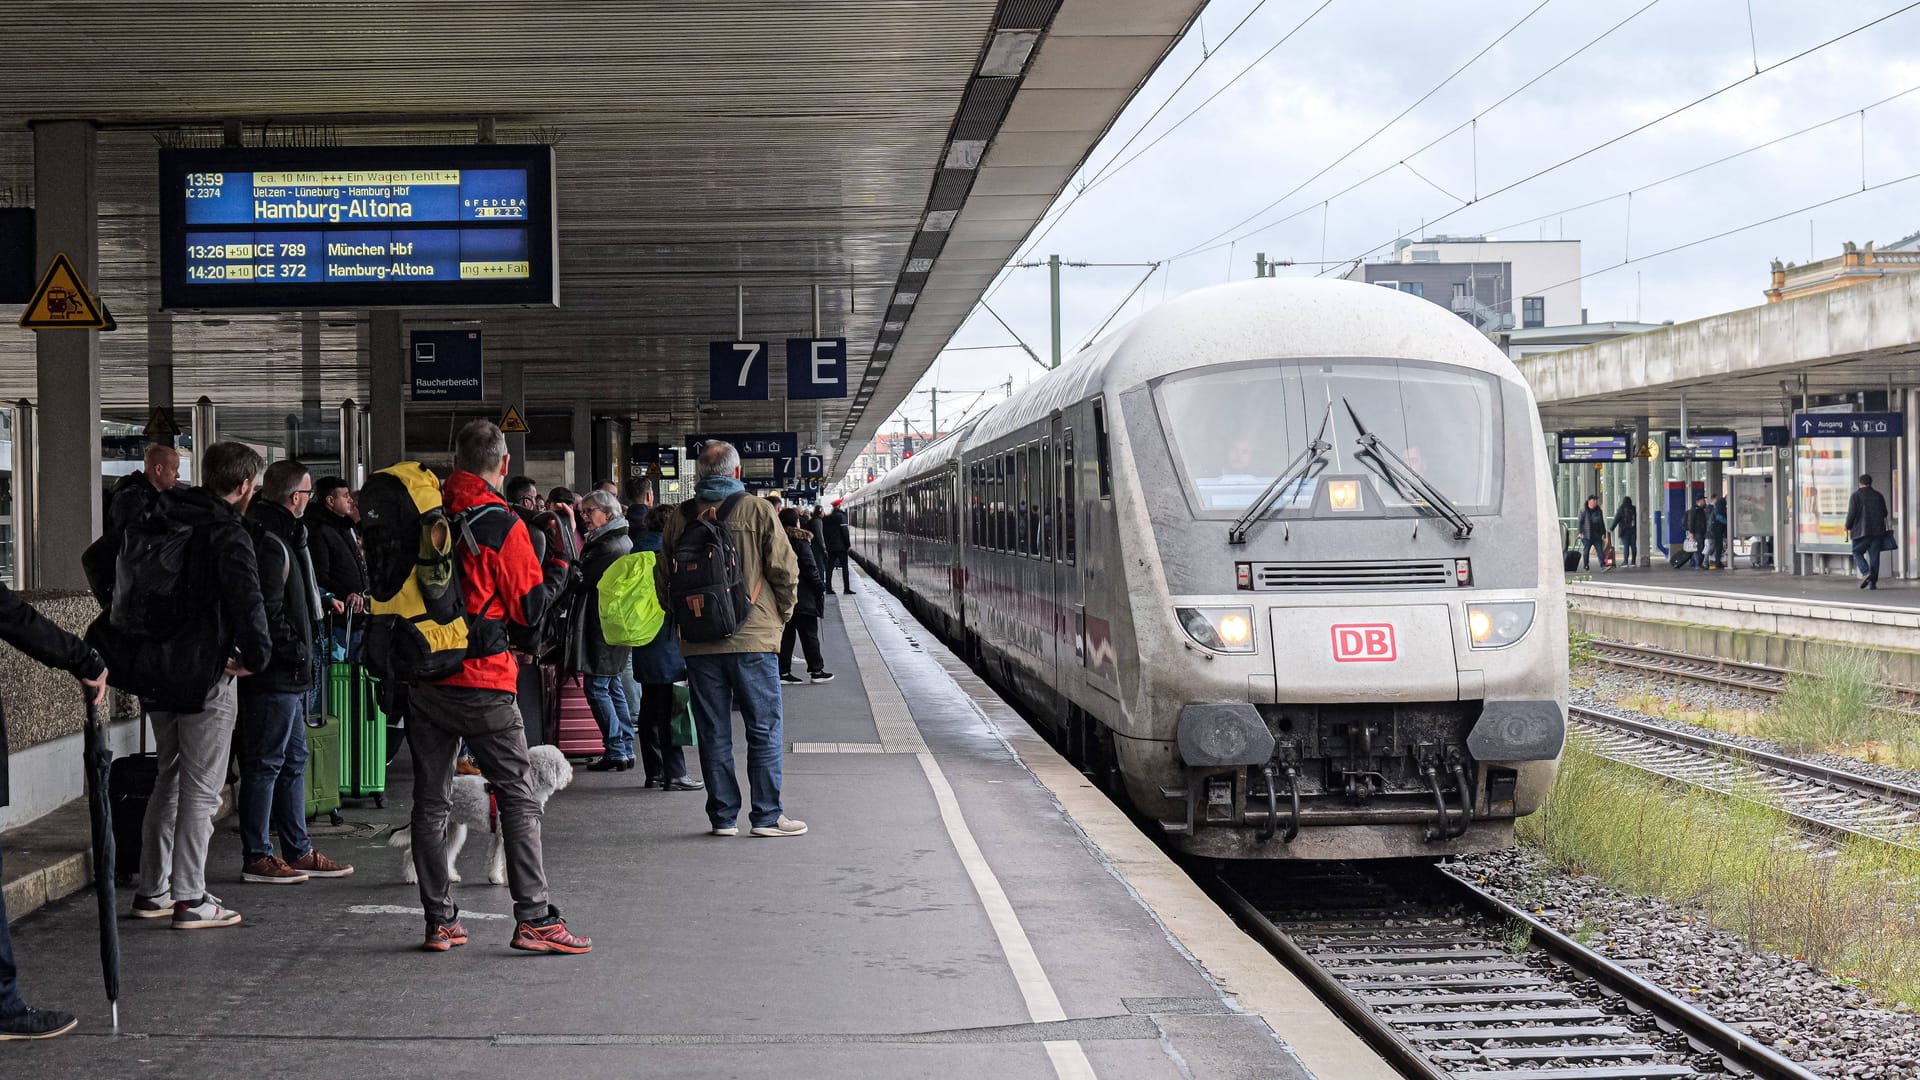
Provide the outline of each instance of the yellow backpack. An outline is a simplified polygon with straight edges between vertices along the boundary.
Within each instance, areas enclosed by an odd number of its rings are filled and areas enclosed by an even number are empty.
[[[449,515],[444,509],[438,476],[419,462],[404,462],[375,473],[360,494],[361,526],[370,583],[370,617],[365,645],[366,664],[376,677],[409,684],[442,680],[458,673],[469,656],[473,633],[460,585],[458,549],[475,546],[467,528],[474,517],[489,512],[507,512],[502,506],[481,506],[463,515]]]

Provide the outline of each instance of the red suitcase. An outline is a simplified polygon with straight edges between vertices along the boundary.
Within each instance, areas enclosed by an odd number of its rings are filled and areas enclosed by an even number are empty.
[[[564,676],[560,681],[559,696],[559,715],[556,745],[568,758],[601,756],[605,751],[603,734],[591,710],[579,676]]]

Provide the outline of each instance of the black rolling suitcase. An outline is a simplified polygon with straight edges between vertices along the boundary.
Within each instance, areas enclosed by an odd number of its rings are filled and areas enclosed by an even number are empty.
[[[1563,554],[1564,571],[1571,573],[1579,569],[1581,558],[1580,552],[1572,550],[1566,550]]]
[[[143,711],[140,721],[140,751],[136,754],[115,758],[109,766],[108,791],[116,850],[115,874],[120,884],[131,884],[137,879],[141,861],[144,818],[157,781],[157,755],[147,751],[147,722]]]
[[[1682,547],[1672,549],[1670,560],[1670,566],[1675,569],[1685,568],[1691,561],[1694,553],[1687,551]]]

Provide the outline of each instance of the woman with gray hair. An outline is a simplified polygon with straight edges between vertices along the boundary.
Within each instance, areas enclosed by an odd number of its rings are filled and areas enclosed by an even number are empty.
[[[630,647],[610,645],[603,635],[598,598],[598,584],[610,566],[632,550],[628,523],[615,496],[599,489],[580,496],[579,511],[583,541],[581,560],[584,578],[574,622],[579,638],[575,653],[588,702],[603,734],[605,754],[588,768],[592,771],[624,771],[635,767],[635,721],[621,681],[630,661]]]

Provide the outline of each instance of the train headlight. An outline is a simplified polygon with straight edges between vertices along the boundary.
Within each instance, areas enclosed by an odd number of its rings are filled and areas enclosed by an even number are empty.
[[[1534,618],[1535,606],[1531,600],[1505,602],[1477,603],[1467,605],[1467,621],[1472,649],[1495,649],[1507,647],[1521,640],[1530,629]]]
[[[1211,650],[1228,653],[1249,653],[1254,651],[1252,609],[1243,607],[1222,608],[1176,608],[1177,618],[1185,631],[1196,643]]]
[[[1329,506],[1333,511],[1351,511],[1361,509],[1359,485],[1357,481],[1349,480],[1329,482],[1328,489]]]

